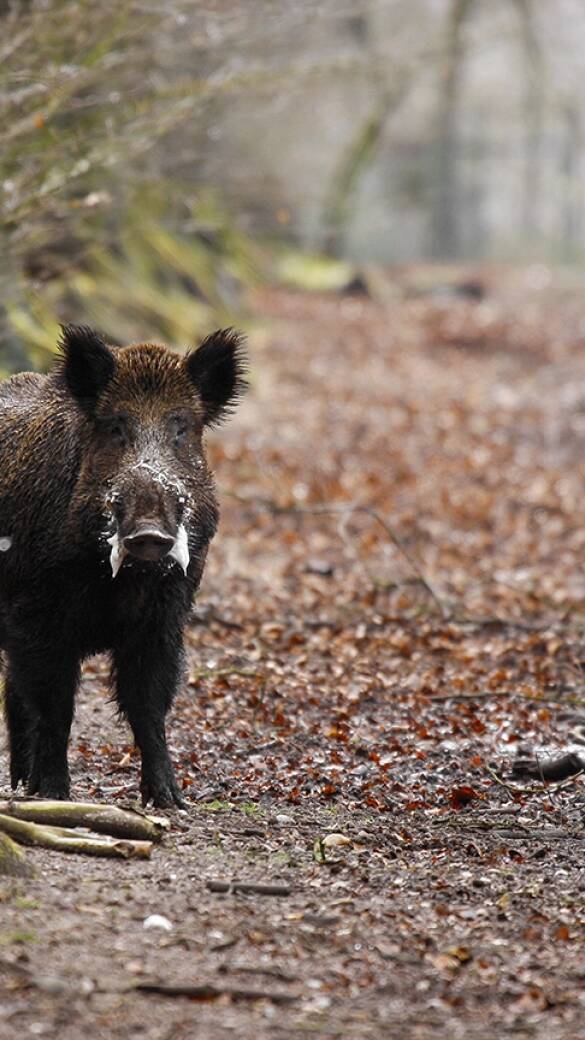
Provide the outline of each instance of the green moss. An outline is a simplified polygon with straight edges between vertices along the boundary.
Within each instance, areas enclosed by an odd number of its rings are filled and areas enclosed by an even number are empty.
[[[0,933],[0,946],[4,946],[16,944],[22,944],[35,943],[39,940],[35,931],[29,931],[22,929],[24,930],[16,930],[9,932]]]
[[[249,802],[243,802],[239,807],[242,813],[249,817],[257,817],[263,813],[260,807],[257,803]]]
[[[197,810],[204,812],[229,812],[235,809],[236,807],[234,803],[228,801],[214,800],[213,801],[200,803],[196,806]]]
[[[16,896],[14,899],[14,906],[20,909],[40,909],[42,905],[41,902],[35,899],[24,896]]]

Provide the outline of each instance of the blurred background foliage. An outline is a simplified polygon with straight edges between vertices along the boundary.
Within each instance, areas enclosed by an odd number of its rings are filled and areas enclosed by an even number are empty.
[[[100,327],[112,340],[159,339],[186,345],[216,321],[228,325],[240,307],[241,288],[257,280],[262,263],[261,252],[228,216],[212,187],[197,187],[167,166],[163,148],[170,133],[209,101],[210,90],[204,76],[192,74],[165,80],[164,67],[172,61],[172,37],[158,38],[161,16],[155,7],[122,2],[98,4],[75,2],[10,3],[1,5],[0,104],[3,119],[0,182],[2,186],[0,367],[5,372],[26,362],[42,368],[48,364],[57,339],[59,321],[82,320]],[[174,25],[179,30],[182,20],[177,9]]]
[[[0,0],[0,373],[28,364],[44,367],[51,358],[59,320],[92,322],[114,340],[155,339],[186,346],[214,325],[246,321],[250,287],[269,279],[305,288],[337,291],[359,280],[365,267],[425,260],[530,260],[583,262],[583,127],[585,8],[575,0],[200,0],[102,0]]]

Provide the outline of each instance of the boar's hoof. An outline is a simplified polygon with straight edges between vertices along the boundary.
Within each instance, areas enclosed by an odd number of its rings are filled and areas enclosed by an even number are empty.
[[[177,785],[174,779],[171,777],[166,779],[160,778],[150,781],[143,779],[141,783],[141,791],[142,805],[146,806],[151,800],[155,808],[172,808],[177,807],[183,809],[187,807],[185,802],[181,795]]]
[[[30,769],[28,761],[20,760],[13,755],[10,767],[10,781],[12,790],[16,790],[20,781],[25,788],[29,779]]]
[[[36,776],[33,774],[29,780],[27,791],[27,795],[36,795],[41,798],[53,800],[69,800],[70,796],[70,781],[68,776],[58,776],[52,775]]]

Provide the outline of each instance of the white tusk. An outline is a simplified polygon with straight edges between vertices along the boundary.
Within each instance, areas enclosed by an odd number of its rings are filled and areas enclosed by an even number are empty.
[[[110,556],[110,563],[112,571],[112,578],[116,577],[120,569],[127,554],[127,551],[121,542],[118,534],[116,533],[106,541],[113,547]]]
[[[178,531],[177,537],[169,555],[177,561],[183,570],[186,576],[190,560],[187,532],[185,526],[181,525]]]

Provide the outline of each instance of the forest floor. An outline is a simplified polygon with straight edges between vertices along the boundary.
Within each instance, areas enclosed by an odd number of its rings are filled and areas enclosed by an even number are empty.
[[[379,303],[364,295],[314,295],[266,289],[255,296],[253,389],[234,421],[211,440],[224,509],[189,633],[188,678],[169,723],[171,751],[190,806],[173,814],[171,832],[149,861],[101,860],[30,850],[34,880],[0,880],[0,1036],[166,1040],[341,1038],[583,1040],[585,1007],[585,777],[550,785],[541,778],[547,762],[569,751],[585,754],[585,484],[585,300],[578,288],[536,268],[482,273],[483,299],[420,283],[424,272],[397,272],[402,289]],[[74,797],[125,805],[137,797],[139,763],[107,697],[106,662],[96,658],[85,669],[70,752]],[[234,880],[289,886],[289,895],[213,894],[207,881]],[[148,992],[145,986],[213,985],[206,1000]],[[517,757],[536,761],[536,779],[510,775]],[[167,930],[143,927],[153,913],[168,918]]]

